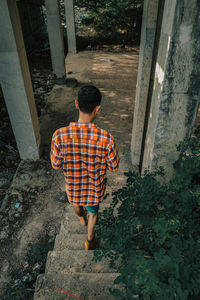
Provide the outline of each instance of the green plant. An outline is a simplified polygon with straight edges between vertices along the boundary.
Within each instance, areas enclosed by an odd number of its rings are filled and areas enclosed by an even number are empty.
[[[75,5],[80,8],[84,8],[86,13],[83,16],[82,23],[86,25],[93,25],[96,31],[104,35],[112,37],[113,33],[116,32],[120,33],[125,36],[128,35],[129,39],[139,42],[142,16],[142,10],[143,0],[100,0],[95,1],[91,0],[75,0]]]
[[[158,175],[164,176],[162,169],[152,173],[146,172],[143,177],[135,173],[127,173],[127,182],[126,186],[113,193],[113,201],[110,208],[103,211],[99,218],[99,224],[96,228],[105,246],[101,249],[95,250],[94,259],[101,260],[103,256],[110,258],[111,264],[115,263],[117,259],[121,257],[121,264],[119,270],[120,275],[115,280],[115,284],[122,284],[123,289],[110,290],[116,299],[133,299],[133,295],[138,295],[136,299],[155,300],[186,300],[195,300],[200,299],[200,227],[199,223],[200,213],[200,157],[199,153],[200,145],[200,130],[196,130],[196,136],[181,144],[179,148],[181,152],[180,159],[176,162],[174,177],[168,185],[157,180]],[[119,205],[118,214],[115,216],[116,205]]]

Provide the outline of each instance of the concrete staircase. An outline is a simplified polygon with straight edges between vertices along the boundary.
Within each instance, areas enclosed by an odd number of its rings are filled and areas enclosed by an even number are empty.
[[[72,205],[66,205],[66,211],[65,216],[61,224],[60,233],[57,235],[54,246],[54,250],[49,252],[46,263],[45,274],[40,274],[37,279],[34,297],[34,300],[78,299],[87,300],[112,300],[114,299],[109,292],[108,288],[119,288],[119,286],[114,285],[113,280],[119,275],[117,272],[117,268],[110,268],[108,260],[104,259],[100,262],[96,262],[92,261],[93,255],[93,251],[84,251],[84,243],[87,236],[87,227],[82,228],[79,220],[73,209]],[[122,170],[114,173],[108,172],[107,180],[107,187],[106,191],[109,195],[100,206],[100,213],[104,208],[109,206],[112,200],[112,191],[113,191],[123,186],[126,181],[127,180]],[[103,246],[102,245],[100,240],[99,247]],[[63,291],[72,294],[70,295],[63,292]]]

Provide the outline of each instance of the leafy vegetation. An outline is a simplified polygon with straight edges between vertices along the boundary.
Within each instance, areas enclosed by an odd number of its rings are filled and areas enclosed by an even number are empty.
[[[142,18],[142,7],[143,1],[141,0],[100,0],[95,1],[91,0],[75,0],[75,4],[79,7],[84,8],[88,14],[83,18],[83,23],[87,25],[93,24],[96,31],[106,36],[112,36],[115,31],[124,35],[124,37],[128,36],[132,40],[139,42],[141,22]]]
[[[174,178],[167,185],[157,180],[158,176],[164,176],[162,169],[152,173],[146,172],[142,177],[135,173],[127,173],[127,182],[126,186],[113,193],[113,201],[111,207],[103,212],[99,218],[99,223],[96,227],[100,237],[104,242],[104,247],[95,251],[94,260],[101,260],[104,256],[110,258],[111,264],[115,263],[117,259],[121,257],[120,275],[116,278],[115,283],[124,286],[124,291],[117,289],[110,290],[116,299],[133,299],[133,295],[137,295],[136,299],[145,300],[187,300],[195,300],[200,299],[200,205],[200,127],[189,141],[185,141],[179,145],[180,158],[174,165],[175,169]],[[118,215],[114,213],[118,204]]]
[[[29,249],[27,255],[25,259],[26,263],[22,272],[22,270],[13,271],[10,275],[12,279],[12,283],[6,283],[4,289],[4,295],[3,299],[6,300],[26,300],[33,299],[34,289],[35,284],[37,277],[40,273],[44,273],[46,260],[48,251],[54,250],[53,248],[55,237],[51,237],[46,235],[41,241],[35,244],[29,243]]]
[[[92,45],[101,44],[118,44],[139,45],[142,19],[143,1],[144,0],[76,0],[74,1],[75,15],[75,21],[77,30],[77,37],[78,47],[80,42],[82,43],[86,42],[87,46],[89,41]],[[66,22],[64,0],[60,0],[60,8],[62,22],[63,26]]]

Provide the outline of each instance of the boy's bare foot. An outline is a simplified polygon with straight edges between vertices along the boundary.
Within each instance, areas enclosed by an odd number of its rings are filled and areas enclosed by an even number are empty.
[[[85,240],[85,250],[94,250],[96,247],[96,243],[95,236],[94,236],[92,241],[88,241],[88,239]]]

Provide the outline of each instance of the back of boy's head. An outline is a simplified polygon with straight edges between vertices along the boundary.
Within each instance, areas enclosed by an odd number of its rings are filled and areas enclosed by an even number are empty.
[[[101,101],[101,93],[97,87],[90,85],[86,85],[88,86],[84,86],[79,90],[78,95],[78,102],[80,111],[84,113],[91,114],[97,105],[100,105]]]

